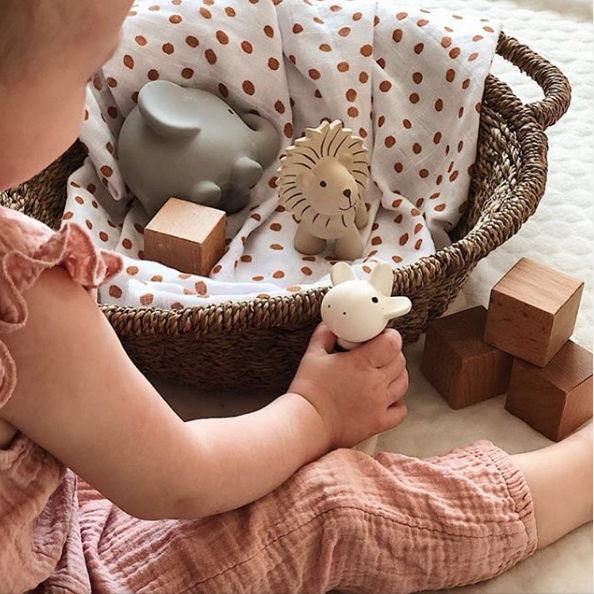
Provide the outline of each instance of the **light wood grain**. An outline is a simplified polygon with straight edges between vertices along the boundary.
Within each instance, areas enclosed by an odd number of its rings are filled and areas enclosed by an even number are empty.
[[[145,228],[145,257],[185,273],[208,276],[216,263],[224,254],[225,242],[226,214],[222,211],[170,197],[167,202]]]

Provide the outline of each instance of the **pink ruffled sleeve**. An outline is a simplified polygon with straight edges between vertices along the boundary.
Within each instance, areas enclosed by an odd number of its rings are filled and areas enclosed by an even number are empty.
[[[122,270],[122,260],[117,254],[95,248],[84,229],[74,223],[68,223],[61,230],[56,232],[40,222],[15,211],[0,207],[0,406],[7,402],[14,389],[16,378],[15,364],[2,340],[1,335],[15,331],[24,326],[27,320],[27,309],[23,294],[38,279],[42,272],[55,266],[62,266],[74,281],[87,288],[95,288],[108,281]]]

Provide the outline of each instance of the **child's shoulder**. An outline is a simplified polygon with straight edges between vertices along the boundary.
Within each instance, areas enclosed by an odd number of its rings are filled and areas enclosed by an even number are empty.
[[[0,278],[7,275],[16,285],[16,290],[22,290],[31,284],[45,269],[62,265],[66,268],[73,280],[86,287],[96,287],[105,282],[120,272],[122,265],[121,259],[117,254],[105,251],[94,246],[86,230],[76,223],[69,222],[56,232],[46,225],[24,214],[0,206]]]

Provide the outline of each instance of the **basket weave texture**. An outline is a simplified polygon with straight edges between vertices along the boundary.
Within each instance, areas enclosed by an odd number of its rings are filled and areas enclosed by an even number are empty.
[[[395,269],[393,293],[408,296],[413,303],[413,311],[393,324],[402,334],[405,344],[416,341],[425,330],[429,321],[441,315],[456,296],[478,262],[514,235],[535,211],[544,192],[546,182],[548,145],[545,130],[559,120],[569,107],[571,91],[568,81],[555,66],[514,39],[502,33],[497,50],[498,54],[518,67],[541,86],[546,97],[541,101],[525,106],[507,85],[492,76],[488,76],[482,107],[477,159],[473,169],[470,196],[462,219],[452,234],[452,245],[405,267]],[[319,320],[320,304],[326,290],[317,289],[286,296],[188,308],[174,311],[114,306],[100,306],[134,362],[147,375],[201,386],[234,389],[268,386],[285,387],[294,374],[312,331]],[[65,203],[67,176],[82,164],[84,153],[77,143],[59,159],[30,181],[0,195],[0,204],[21,211],[55,228],[59,226]]]

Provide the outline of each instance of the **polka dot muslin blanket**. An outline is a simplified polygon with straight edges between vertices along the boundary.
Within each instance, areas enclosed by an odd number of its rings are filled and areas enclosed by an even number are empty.
[[[193,276],[143,259],[143,228],[149,220],[141,205],[130,195],[117,165],[117,139],[124,118],[135,106],[139,90],[150,80],[164,79],[217,94],[241,114],[253,110],[277,126],[285,148],[308,127],[316,127],[322,119],[339,119],[363,139],[370,152],[371,177],[364,197],[369,209],[369,225],[362,231],[365,247],[363,258],[354,264],[361,276],[370,270],[367,263],[380,259],[395,266],[412,263],[448,243],[447,231],[455,226],[464,209],[470,183],[469,171],[475,159],[482,94],[498,41],[499,25],[490,21],[383,0],[148,0],[135,3],[124,25],[123,41],[114,55],[89,84],[81,140],[89,152],[86,161],[70,178],[64,218],[85,225],[98,246],[119,252],[125,259],[124,271],[100,292],[100,302],[123,305],[177,308],[212,302],[251,299],[260,295],[282,295],[327,283],[333,259],[332,244],[319,256],[304,256],[293,249],[296,220],[279,205],[275,174],[280,161],[273,162],[252,192],[250,206],[228,219],[227,251],[208,278]]]

